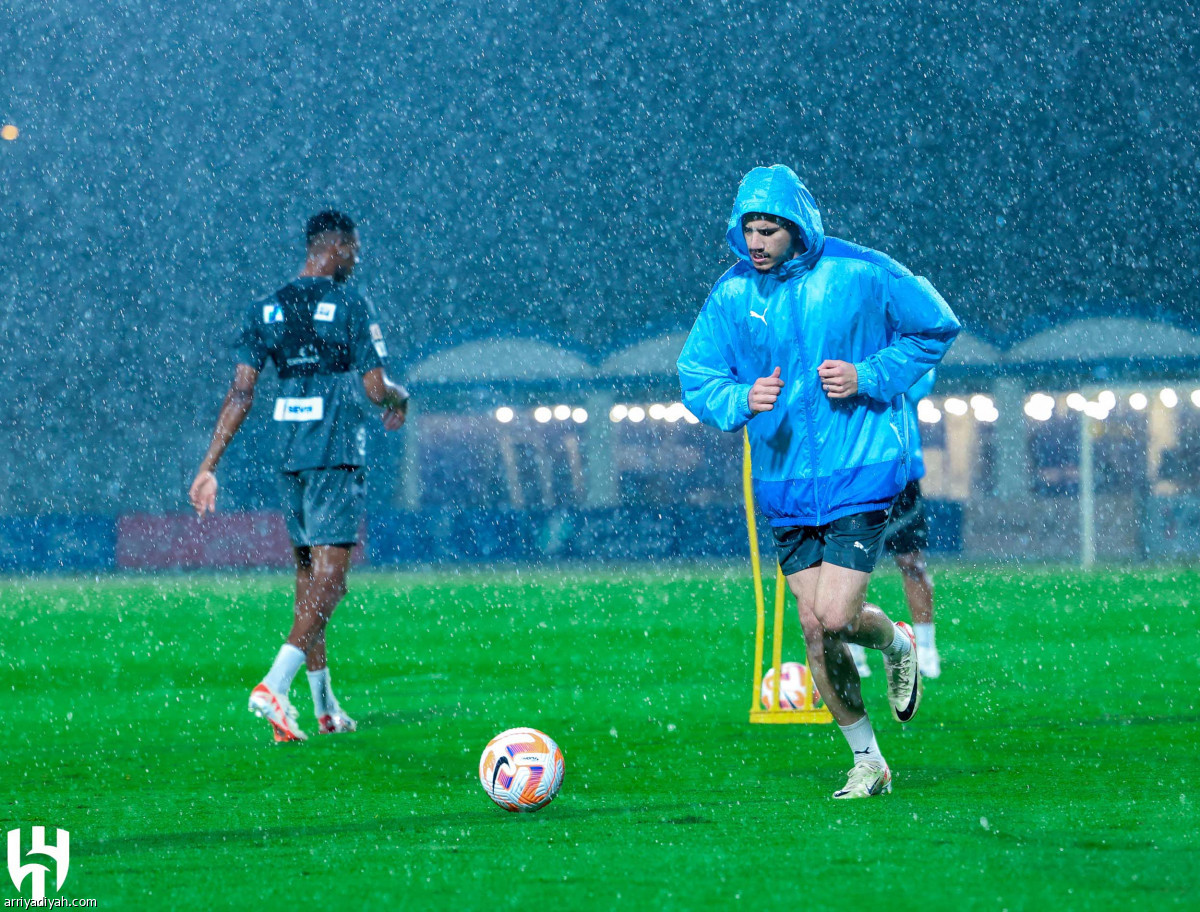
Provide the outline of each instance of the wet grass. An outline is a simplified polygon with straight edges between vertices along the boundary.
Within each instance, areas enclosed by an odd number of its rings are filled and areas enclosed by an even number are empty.
[[[1190,907],[1200,883],[1196,837],[1200,573],[1184,569],[1082,573],[1046,568],[1024,573],[947,566],[937,572],[944,677],[929,685],[918,721],[904,729],[889,719],[879,673],[867,683],[869,707],[897,787],[888,798],[847,804],[828,799],[847,769],[847,748],[831,727],[748,725],[753,619],[749,580],[743,571],[415,574],[358,573],[331,632],[331,663],[342,702],[362,726],[356,735],[280,747],[245,709],[247,693],[269,665],[289,619],[289,579],[271,575],[0,582],[0,687],[6,712],[0,743],[0,830],[41,824],[69,829],[73,854],[64,896],[99,898],[101,908],[446,908],[702,908],[794,906],[817,910],[896,902],[926,910]],[[512,816],[489,804],[476,779],[478,755],[492,734],[515,725],[539,726],[559,741],[567,760],[561,797],[537,815]],[[898,576],[881,573],[873,593],[889,609],[901,601]],[[292,694],[306,721],[311,703],[302,674]],[[0,899],[18,895],[4,879]],[[793,627],[787,658],[800,645]]]

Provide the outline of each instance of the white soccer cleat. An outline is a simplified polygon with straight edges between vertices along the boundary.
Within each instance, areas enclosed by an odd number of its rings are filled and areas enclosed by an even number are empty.
[[[278,695],[268,688],[265,683],[259,683],[250,694],[249,710],[261,718],[265,719],[271,724],[276,742],[307,741],[307,736],[297,725],[298,714],[285,696]]]
[[[866,798],[889,793],[892,789],[892,778],[887,763],[880,764],[866,761],[856,763],[849,774],[846,785],[831,796],[836,799],[849,799]]]
[[[896,624],[898,631],[896,635],[906,636],[910,644],[910,651],[902,658],[893,661],[884,654],[888,688],[889,702],[896,720],[903,723],[909,722],[916,712],[919,705],[921,694],[921,678],[919,671],[917,647],[912,628],[906,623],[900,622]]]
[[[860,678],[866,678],[871,676],[872,671],[867,660],[866,651],[865,647],[851,643],[847,643],[849,650]]]
[[[355,721],[348,716],[339,708],[334,713],[318,716],[318,733],[323,734],[355,732],[357,726]]]
[[[922,651],[919,662],[919,672],[924,678],[935,679],[939,678],[941,673],[940,662],[940,656],[935,648]]]

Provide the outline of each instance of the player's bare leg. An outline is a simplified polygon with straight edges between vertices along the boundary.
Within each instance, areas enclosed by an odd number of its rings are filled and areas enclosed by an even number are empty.
[[[342,711],[332,690],[326,652],[325,633],[330,618],[347,591],[346,581],[352,550],[349,546],[322,545],[309,548],[296,548],[296,594],[293,626],[287,642],[305,653],[309,681],[320,733],[353,732],[357,724]]]
[[[868,573],[825,563],[788,577],[789,586],[797,598],[813,678],[852,749],[856,761],[846,786],[834,794],[838,798],[866,797],[891,791],[890,771],[879,749],[862,701],[860,679],[847,646],[851,642],[883,651],[889,664],[889,697],[895,676],[892,672],[899,652],[915,659],[915,649],[903,637],[907,636],[879,608],[862,601],[871,577]],[[915,660],[908,663],[908,679],[916,681]]]
[[[902,574],[904,591],[913,622],[915,636],[920,654],[921,674],[927,677],[936,678],[940,676],[940,658],[937,651],[934,630],[933,581],[928,571],[923,553],[917,551],[909,553],[896,555],[896,563]]]

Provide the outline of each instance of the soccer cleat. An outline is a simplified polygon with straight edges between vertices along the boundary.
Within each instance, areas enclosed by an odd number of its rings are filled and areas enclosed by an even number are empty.
[[[860,678],[866,678],[871,676],[872,672],[867,660],[865,648],[856,644],[850,643],[847,644],[855,666]]]
[[[846,785],[831,796],[836,799],[849,799],[866,798],[889,793],[892,789],[892,781],[890,770],[886,764],[863,761],[855,764],[850,772]]]
[[[928,649],[921,652],[919,663],[919,669],[920,675],[926,678],[933,679],[939,678],[941,673],[940,666],[940,658],[936,649]]]
[[[307,741],[307,736],[296,724],[298,715],[285,696],[280,696],[269,689],[265,683],[261,683],[252,690],[249,702],[249,710],[261,718],[265,719],[271,724],[276,742]]]
[[[907,623],[901,622],[895,624],[898,630],[897,635],[905,635],[910,643],[909,653],[894,661],[884,654],[889,700],[893,714],[897,721],[904,723],[909,722],[915,714],[919,705],[921,694],[921,679],[918,670],[918,660],[917,647],[912,630]]]
[[[356,732],[356,721],[347,716],[339,707],[334,713],[318,716],[318,733],[322,734]]]

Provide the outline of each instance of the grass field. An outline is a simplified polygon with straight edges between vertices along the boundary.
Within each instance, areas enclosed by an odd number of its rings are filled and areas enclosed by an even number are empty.
[[[344,707],[361,722],[358,734],[277,746],[245,701],[274,656],[290,617],[288,577],[269,575],[9,581],[0,584],[0,693],[7,694],[0,750],[0,830],[41,824],[70,830],[72,854],[63,896],[98,898],[100,908],[509,909],[875,908],[998,909],[1197,908],[1200,877],[1197,779],[1200,573],[1193,570],[1019,573],[946,567],[937,571],[944,678],[928,685],[920,716],[903,729],[887,713],[880,673],[867,682],[868,706],[896,779],[891,797],[847,803],[827,797],[845,779],[848,749],[831,726],[749,726],[753,606],[748,571],[515,572],[396,575],[358,571],[331,630],[331,665]],[[535,725],[558,739],[567,761],[560,798],[536,815],[510,815],[491,805],[476,779],[480,751],[493,734],[516,725]],[[899,577],[881,573],[871,592],[888,609],[900,603]],[[292,693],[306,723],[312,706],[302,673]],[[19,895],[0,874],[0,900]],[[795,628],[785,658],[798,658]]]

